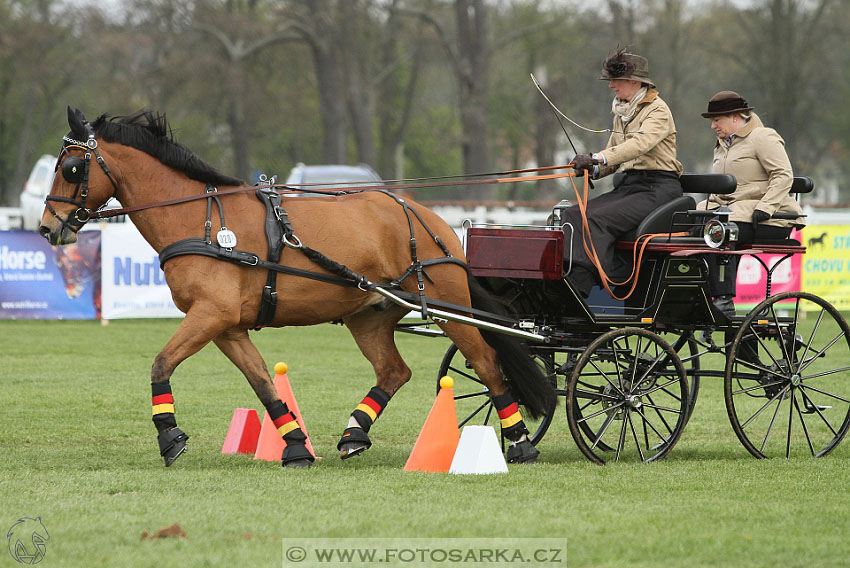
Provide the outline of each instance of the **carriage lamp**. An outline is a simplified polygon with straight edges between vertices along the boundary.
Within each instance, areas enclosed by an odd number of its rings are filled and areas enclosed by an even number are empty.
[[[737,224],[733,222],[729,221],[724,222],[716,218],[706,222],[703,231],[703,237],[706,244],[712,248],[719,248],[731,242],[735,242],[738,240],[739,232]]]

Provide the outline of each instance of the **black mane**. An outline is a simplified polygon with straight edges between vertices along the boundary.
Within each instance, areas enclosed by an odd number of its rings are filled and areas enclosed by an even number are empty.
[[[245,184],[244,180],[226,175],[202,160],[187,148],[173,140],[173,133],[167,122],[165,114],[155,113],[150,110],[144,109],[128,116],[110,117],[105,114],[97,118],[92,124],[95,134],[107,142],[112,142],[132,147],[149,154],[164,164],[178,169],[192,179],[206,183],[228,186]]]

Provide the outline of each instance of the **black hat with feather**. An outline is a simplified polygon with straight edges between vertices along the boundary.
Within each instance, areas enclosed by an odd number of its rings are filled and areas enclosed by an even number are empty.
[[[654,82],[649,78],[648,65],[648,60],[640,55],[629,53],[624,49],[618,49],[615,53],[603,61],[601,79],[606,80],[617,79],[632,80],[641,82],[655,88]]]

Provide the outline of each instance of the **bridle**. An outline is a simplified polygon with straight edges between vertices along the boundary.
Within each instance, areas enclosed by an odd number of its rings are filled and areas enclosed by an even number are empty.
[[[118,186],[111,172],[97,149],[98,144],[95,138],[94,130],[89,122],[85,122],[84,126],[87,133],[87,139],[84,143],[64,135],[62,146],[58,156],[54,172],[58,171],[61,163],[61,172],[64,179],[71,184],[75,184],[74,192],[71,198],[60,196],[48,195],[45,199],[46,208],[61,224],[63,228],[76,232],[87,222],[91,219],[94,212],[86,207],[88,194],[88,186],[92,154],[111,183],[114,189],[113,193],[101,208],[112,198],[117,196]],[[51,205],[50,201],[69,203],[77,207],[68,214],[67,218],[63,219]],[[75,156],[69,152],[73,149],[78,149],[84,152],[83,157]],[[63,162],[62,157],[67,154],[67,158]]]

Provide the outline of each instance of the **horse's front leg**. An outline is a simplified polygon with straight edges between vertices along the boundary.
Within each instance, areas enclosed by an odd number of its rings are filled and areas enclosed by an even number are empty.
[[[282,467],[306,468],[310,467],[315,458],[306,447],[306,436],[298,424],[295,415],[279,397],[261,355],[249,338],[247,331],[235,329],[226,331],[215,338],[214,342],[219,348],[245,376],[269,414],[270,418],[286,443],[281,459]]]
[[[371,446],[371,441],[368,435],[370,428],[382,412],[395,392],[411,378],[411,372],[399,353],[394,342],[394,333],[395,325],[407,311],[394,310],[383,312],[372,312],[371,308],[366,311],[347,317],[344,321],[361,351],[373,366],[377,379],[377,383],[351,414],[346,428],[337,446],[343,460],[360,454]]]
[[[187,314],[175,333],[156,357],[151,370],[152,408],[152,419],[158,431],[158,442],[166,467],[171,465],[185,450],[188,437],[177,425],[175,415],[175,407],[170,382],[170,378],[177,366],[187,358],[196,353],[221,332],[221,325],[227,325],[219,315],[206,314],[200,309],[192,309]]]

